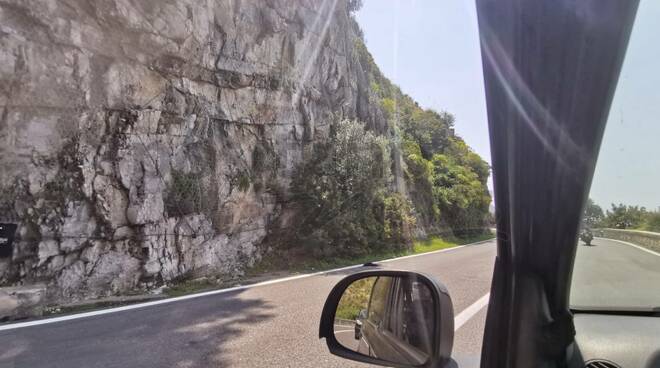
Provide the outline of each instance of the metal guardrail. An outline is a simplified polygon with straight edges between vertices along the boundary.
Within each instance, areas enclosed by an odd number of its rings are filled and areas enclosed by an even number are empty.
[[[630,230],[618,229],[604,228],[602,229],[594,229],[593,232],[594,236],[611,239],[619,240],[629,242],[660,253],[660,233],[637,230]]]

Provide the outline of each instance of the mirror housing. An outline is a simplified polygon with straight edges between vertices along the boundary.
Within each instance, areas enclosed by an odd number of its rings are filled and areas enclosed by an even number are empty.
[[[335,355],[348,359],[378,365],[397,367],[440,368],[456,366],[450,356],[453,345],[454,329],[454,319],[452,302],[446,287],[431,277],[421,273],[404,271],[386,270],[371,270],[351,274],[340,281],[331,291],[325,303],[321,316],[319,338],[325,338],[330,352]],[[335,315],[342,296],[348,287],[356,281],[370,277],[387,277],[413,279],[424,284],[430,292],[433,302],[434,323],[431,329],[432,342],[429,357],[424,364],[418,365],[403,364],[399,362],[388,361],[356,352],[342,345],[335,337]],[[361,324],[359,330],[356,323],[355,336],[361,335]],[[366,317],[361,311],[359,317]],[[357,318],[361,323],[365,319]]]

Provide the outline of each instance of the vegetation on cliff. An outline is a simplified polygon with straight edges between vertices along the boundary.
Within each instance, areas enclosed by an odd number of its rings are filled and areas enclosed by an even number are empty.
[[[491,199],[487,187],[487,182],[490,171],[489,165],[464,142],[454,131],[454,118],[450,113],[424,109],[409,96],[404,93],[381,73],[362,40],[356,39],[355,47],[360,58],[360,63],[369,75],[373,97],[378,101],[395,130],[394,138],[400,145],[405,165],[405,176],[417,215],[426,227],[439,231],[451,230],[457,234],[479,232],[485,225],[488,215],[488,209]]]
[[[360,32],[356,32],[355,49],[358,61],[369,81],[369,102],[381,109],[390,129],[388,135],[378,135],[365,129],[365,123],[346,120],[333,123],[330,136],[325,140],[315,143],[293,178],[292,190],[294,202],[299,206],[295,234],[295,243],[304,244],[314,255],[333,256],[362,255],[379,251],[411,248],[415,229],[461,236],[481,234],[487,226],[491,198],[487,188],[487,181],[490,171],[489,165],[453,132],[454,118],[451,114],[422,108],[381,73],[363,42]],[[398,185],[392,171],[397,169],[397,160],[402,160],[405,186]],[[354,20],[353,28],[360,30]]]
[[[334,256],[357,255],[385,249],[401,249],[411,246],[411,230],[415,223],[409,201],[402,195],[391,190],[388,185],[393,180],[391,172],[391,140],[365,130],[363,124],[355,121],[344,120],[333,124],[329,138],[315,144],[308,153],[309,158],[302,163],[294,175],[292,186],[293,199],[299,206],[295,235],[298,241],[309,248],[316,255]]]

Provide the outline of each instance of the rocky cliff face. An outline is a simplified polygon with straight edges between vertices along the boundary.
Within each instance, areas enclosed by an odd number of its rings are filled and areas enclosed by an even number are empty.
[[[260,257],[262,240],[277,226],[288,226],[285,203],[292,170],[303,158],[305,147],[326,134],[333,116],[356,117],[381,134],[390,131],[379,108],[369,103],[369,85],[354,50],[355,34],[344,0],[176,0],[62,0],[8,0],[0,3],[0,221],[19,224],[12,258],[0,259],[0,285],[47,283],[48,298],[55,301],[100,296],[146,288],[186,275],[224,274],[236,275]]]

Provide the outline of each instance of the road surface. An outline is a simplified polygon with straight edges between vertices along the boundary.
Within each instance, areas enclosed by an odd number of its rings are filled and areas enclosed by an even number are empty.
[[[592,241],[593,246],[579,246],[574,269],[571,301],[571,305],[587,308],[614,308],[629,309],[633,307],[647,308],[652,307],[660,307],[660,256],[648,251],[641,250],[617,241],[597,238]]]
[[[335,324],[334,329],[334,333],[337,340],[340,344],[349,349],[354,351],[358,351],[359,345],[360,340],[355,340],[355,327],[351,326]]]
[[[328,353],[324,340],[318,340],[318,321],[324,301],[332,286],[346,274],[356,272],[359,268],[319,275],[133,310],[4,331],[0,331],[0,367],[105,367],[315,367],[369,367],[364,364],[346,361]],[[483,244],[467,246],[442,252],[405,258],[383,263],[382,267],[422,271],[435,276],[446,285],[452,297],[457,318],[464,322],[456,332],[453,355],[465,367],[478,363],[486,311],[484,297],[489,291],[495,253],[494,241]],[[641,289],[647,286],[657,290],[659,284],[660,257],[620,243],[597,239],[594,247],[579,247],[575,273],[579,298],[607,294],[616,297],[627,284],[615,283],[610,287],[611,281],[649,279],[650,285],[634,283]]]
[[[0,331],[0,367],[42,367],[83,368],[174,367],[369,367],[365,364],[343,360],[328,353],[325,341],[318,338],[319,317],[326,297],[333,286],[345,275],[360,270],[358,268],[215,295],[116,313],[4,331]],[[492,241],[482,245],[475,245],[383,263],[382,267],[423,271],[435,276],[445,284],[452,295],[455,310],[458,314],[490,291],[490,282],[496,249]],[[479,356],[484,316],[481,312],[458,330],[454,350],[457,354]]]

